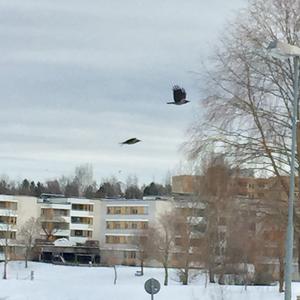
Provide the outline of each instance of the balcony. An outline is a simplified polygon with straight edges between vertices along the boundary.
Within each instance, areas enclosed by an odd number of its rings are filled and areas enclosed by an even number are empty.
[[[68,229],[60,229],[56,231],[53,235],[54,236],[60,236],[69,237],[70,235],[70,230]]]
[[[71,242],[83,244],[88,240],[91,238],[85,237],[71,236],[69,239]]]
[[[41,222],[44,223],[70,223],[71,219],[69,216],[63,216],[59,215],[53,216],[48,216],[42,215],[40,219]]]
[[[70,229],[73,230],[93,230],[93,226],[92,224],[76,223],[71,223],[70,225]]]
[[[17,211],[12,209],[6,208],[8,209],[1,208],[0,211],[0,216],[6,216],[17,217]]]
[[[11,246],[18,246],[17,240],[15,239],[8,239],[8,245]],[[4,238],[0,238],[0,246],[5,246],[6,241],[5,240]]]
[[[76,210],[72,209],[70,213],[71,216],[82,217],[93,217],[93,211],[83,210]]]
[[[141,234],[144,231],[141,229],[105,229],[105,234],[110,235],[116,235],[120,234],[121,235],[135,235],[133,236]]]
[[[0,231],[17,231],[16,225],[12,224],[10,224],[0,223]]]
[[[47,203],[43,203],[41,206],[41,210],[43,211],[47,211],[51,212],[56,211],[65,211],[65,214],[68,215],[70,214],[71,206],[70,204],[59,204]]]

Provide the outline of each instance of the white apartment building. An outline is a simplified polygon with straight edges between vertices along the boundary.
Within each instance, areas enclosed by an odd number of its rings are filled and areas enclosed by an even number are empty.
[[[100,221],[100,225],[102,229],[100,233],[100,241],[102,261],[110,263],[109,260],[112,256],[117,264],[136,264],[138,255],[137,236],[139,235],[143,236],[143,230],[146,230],[150,226],[155,224],[161,214],[172,208],[172,203],[169,198],[162,198],[158,199],[155,197],[145,197],[143,200],[139,199],[102,199],[102,207]]]
[[[44,232],[41,234],[45,236],[53,229],[53,233],[54,239],[61,238],[65,238],[74,244],[83,244],[88,240],[96,239],[93,233],[94,205],[94,201],[83,198],[48,197],[44,197],[37,200],[41,210],[41,218],[43,225]]]
[[[0,260],[4,260],[4,248],[7,242],[10,246],[9,253],[13,252],[16,245],[15,241],[16,239],[16,235],[17,229],[16,225],[17,221],[17,213],[18,201],[7,196],[3,196],[0,200]]]
[[[143,234],[143,230],[154,224],[161,214],[171,209],[172,205],[171,198],[165,198],[145,197],[145,199],[135,199],[131,200],[123,199],[102,199],[66,198],[62,196],[58,196],[44,195],[40,198],[25,196],[12,196],[0,195],[0,260],[3,260],[3,248],[7,235],[9,242],[9,251],[12,257],[20,257],[21,247],[17,240],[21,239],[20,234],[20,230],[24,223],[32,217],[40,219],[42,225],[41,238],[51,240],[62,238],[68,239],[73,244],[83,244],[89,240],[94,240],[99,241],[101,253],[101,261],[105,263],[112,255],[119,263],[136,264],[137,252],[137,247],[135,239],[138,234]]]
[[[70,215],[71,209],[71,205],[66,198],[51,198],[49,199],[45,198],[43,199],[37,199],[37,204],[40,211],[40,218],[42,226],[41,236],[45,238],[53,240],[60,238],[65,238],[69,239],[70,235],[70,222],[71,220]]]
[[[78,243],[84,244],[87,240],[97,239],[93,234],[93,221],[94,217],[93,212],[94,205],[93,200],[77,198],[65,198],[61,197],[51,198],[39,198],[27,196],[20,196],[0,195],[0,261],[4,259],[4,248],[7,239],[9,247],[9,253],[11,257],[20,257],[20,244],[17,240],[21,240],[20,230],[24,223],[32,217],[40,219],[42,225],[41,234],[41,238],[46,238],[52,235],[53,240],[60,238],[66,238],[75,244]]]
[[[19,251],[20,246],[17,242],[19,235],[19,230],[23,224],[27,220],[31,217],[38,217],[38,209],[36,203],[37,198],[33,197],[25,196],[20,196],[0,195],[0,260],[4,260],[4,248],[7,242],[9,246],[8,257],[14,258]]]
[[[75,243],[84,243],[90,239],[96,239],[93,233],[94,229],[94,202],[88,199],[74,198],[68,198],[68,202],[69,202],[71,206],[70,213],[70,231],[69,240]]]

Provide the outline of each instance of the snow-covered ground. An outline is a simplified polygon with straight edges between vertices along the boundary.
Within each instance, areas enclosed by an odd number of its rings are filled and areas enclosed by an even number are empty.
[[[280,300],[284,298],[283,295],[278,293],[278,287],[257,287],[249,286],[246,292],[243,286],[220,286],[216,284],[210,284],[206,288],[204,276],[201,276],[188,286],[183,286],[178,283],[175,269],[170,271],[170,281],[169,286],[163,286],[163,269],[146,268],[144,277],[138,277],[134,275],[135,271],[139,269],[135,267],[117,267],[118,271],[118,277],[117,284],[113,286],[114,272],[112,268],[101,268],[58,266],[50,264],[38,263],[29,262],[29,269],[24,269],[24,262],[10,262],[8,270],[8,280],[4,280],[0,279],[0,300],[105,300],[141,300],[146,299],[150,300],[150,295],[144,291],[144,282],[151,277],[158,279],[161,284],[161,290],[158,294],[154,296],[154,300],[247,300]],[[294,294],[292,298],[296,300],[296,295],[300,295],[300,283],[293,283],[293,290]],[[34,270],[34,280],[30,281],[30,270]],[[0,263],[0,275],[4,266]]]

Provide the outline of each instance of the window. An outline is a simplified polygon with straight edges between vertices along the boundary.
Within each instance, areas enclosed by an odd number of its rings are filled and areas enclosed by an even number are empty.
[[[74,223],[81,223],[81,218],[79,217],[71,217],[71,222]]]
[[[136,222],[132,222],[131,227],[133,229],[137,229],[137,227],[138,227]]]
[[[136,257],[136,252],[134,251],[124,251],[123,255],[125,259],[135,259]]]
[[[138,209],[134,208],[131,209],[131,214],[138,214]]]

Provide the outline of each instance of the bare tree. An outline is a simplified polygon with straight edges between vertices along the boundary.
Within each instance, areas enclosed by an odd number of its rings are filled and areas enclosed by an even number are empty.
[[[175,231],[176,225],[175,218],[175,214],[172,210],[172,212],[167,212],[161,215],[155,227],[149,228],[148,233],[148,237],[149,241],[153,246],[153,250],[150,255],[163,265],[165,272],[164,285],[168,285],[168,270],[174,250],[175,240]]]
[[[103,179],[97,192],[96,193],[96,197],[100,198],[109,197],[118,197],[122,196],[122,191],[120,182],[116,179],[118,178],[111,176],[113,177],[109,178]]]
[[[236,275],[238,283],[243,283],[246,290],[248,284],[254,281],[254,270],[255,264],[260,257],[260,250],[263,244],[263,243],[256,235],[256,224],[257,220],[256,215],[256,211],[251,209],[250,205],[243,206],[240,199],[235,199],[231,205],[230,216],[226,223],[227,230],[226,231],[226,239],[225,260],[226,262],[225,269],[227,273]]]
[[[114,271],[114,285],[116,285],[117,281],[117,265],[121,264],[120,263],[120,259],[117,257],[113,255],[112,255],[107,258],[107,262],[108,266],[109,266],[113,267]]]
[[[25,256],[24,254],[25,262],[25,268],[29,267],[28,266],[28,259],[30,259],[33,247],[34,247],[35,241],[40,236],[41,230],[41,225],[39,221],[33,217],[32,217],[26,221],[22,226],[20,232],[21,239],[20,241],[24,247],[25,249]]]
[[[9,223],[7,223],[3,225],[5,225],[4,238],[4,242],[3,246],[4,250],[4,260],[3,279],[7,280],[7,268],[9,257],[9,246],[10,230]]]
[[[225,235],[226,227],[226,211],[228,211],[229,204],[236,192],[233,184],[235,175],[235,170],[230,167],[223,156],[215,155],[213,152],[203,163],[203,170],[201,179],[198,185],[198,194],[200,199],[205,205],[205,212],[206,228],[204,238],[205,249],[203,249],[204,266],[208,269],[210,282],[215,282],[215,272],[221,273],[218,280],[222,280],[222,270],[224,270],[225,256],[225,247],[226,239]]]
[[[141,199],[143,195],[143,193],[139,187],[138,184],[138,180],[137,176],[133,175],[135,176],[128,176],[126,181],[125,198],[128,199]]]
[[[177,201],[175,211],[176,232],[175,241],[175,255],[176,265],[178,268],[179,280],[183,285],[187,285],[189,282],[191,269],[199,268],[201,265],[203,241],[204,225],[202,221],[203,217],[199,216],[199,210],[202,211],[202,203],[199,203],[197,198],[192,197],[190,200],[181,201]],[[194,273],[194,275],[198,273]]]
[[[91,164],[82,164],[84,165],[77,166],[75,169],[75,175],[74,182],[76,182],[78,186],[79,190],[79,195],[82,196],[85,189],[87,187],[93,184],[93,168]]]
[[[283,174],[288,174],[290,160],[291,126],[290,122],[293,93],[293,69],[291,60],[280,61],[269,56],[266,52],[262,51],[272,40],[279,39],[291,44],[300,45],[299,36],[299,0],[251,0],[248,7],[231,26],[220,42],[221,46],[212,58],[213,64],[206,74],[207,99],[203,102],[206,107],[204,121],[191,128],[190,151],[196,155],[207,149],[207,146],[215,145],[224,150],[234,161],[256,169],[269,172],[279,177]],[[287,192],[288,188],[285,182],[280,181]]]
[[[291,155],[291,124],[293,97],[293,76],[294,72],[292,57],[283,61],[273,58],[264,51],[270,41],[279,40],[293,45],[300,46],[300,39],[299,30],[300,18],[299,14],[300,4],[299,0],[250,0],[247,8],[239,16],[235,23],[230,25],[220,42],[220,47],[216,51],[209,63],[210,67],[202,78],[206,87],[202,110],[204,115],[200,122],[191,127],[189,140],[187,146],[190,156],[195,157],[201,155],[213,146],[217,147],[230,158],[232,162],[255,170],[256,174],[275,176],[285,194],[279,201],[286,200],[289,193],[289,186],[284,176],[289,176]],[[299,176],[295,186],[299,191],[300,165],[300,127],[298,123],[297,136],[296,167]],[[295,214],[296,224],[299,224],[300,214]],[[280,279],[280,290],[282,290],[282,280]],[[281,269],[283,261],[280,257],[281,265]],[[297,119],[299,120],[299,109]],[[281,209],[286,209],[283,205]]]
[[[133,240],[133,244],[137,247],[138,251],[138,257],[140,261],[140,273],[142,277],[144,274],[144,264],[145,260],[149,257],[151,252],[153,251],[153,247],[151,242],[149,238],[149,234],[148,229],[143,229],[137,233]]]
[[[47,181],[46,183],[46,187],[47,193],[58,194],[62,194],[61,188],[59,183],[58,180],[54,179],[56,180]]]
[[[9,259],[10,259],[11,251],[10,246],[11,248],[11,240],[14,239],[15,239],[14,233],[11,231],[11,227],[13,223],[13,218],[11,213],[8,213],[5,217],[6,219],[2,225],[4,230],[1,233],[2,236],[0,237],[4,239],[2,246],[4,251],[4,261],[3,268],[4,266],[3,273],[3,279],[7,279],[7,267]]]
[[[279,266],[279,271],[277,275],[277,278],[279,282],[279,292],[284,292],[284,267],[285,245],[285,236],[287,224],[287,204],[285,192],[277,178],[274,178],[271,182],[268,191],[264,194],[264,198],[260,201],[258,225],[258,234],[264,241],[265,248],[262,251],[262,255],[271,257],[278,260]],[[296,228],[296,234],[299,235],[299,219],[296,219],[295,230]],[[296,209],[295,211],[299,213],[299,205],[296,205]],[[287,181],[287,178],[283,179]]]
[[[59,230],[69,229],[68,228],[68,222],[67,224],[63,217],[54,215],[54,214],[50,209],[47,213],[38,218],[38,220],[37,220],[40,225],[43,232],[46,237],[47,242],[48,241],[53,241],[55,238],[55,234],[59,232]]]

